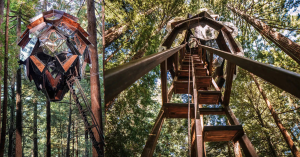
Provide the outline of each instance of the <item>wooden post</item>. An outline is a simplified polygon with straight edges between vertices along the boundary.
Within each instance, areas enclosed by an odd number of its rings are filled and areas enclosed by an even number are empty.
[[[144,157],[152,157],[157,143],[157,140],[159,137],[161,130],[165,117],[164,113],[164,109],[162,108],[159,113],[156,119],[156,121],[154,125],[150,134],[149,135],[148,139],[144,148],[141,156]]]
[[[193,57],[192,59],[192,71],[193,85],[193,89],[194,107],[194,116],[195,134],[195,144],[196,156],[198,157],[202,157],[204,152],[203,147],[204,149],[203,134],[203,125],[201,120],[204,120],[200,118],[200,114],[198,108],[199,110],[198,97],[198,93],[196,81],[194,66],[193,61]]]
[[[209,70],[209,76],[212,76],[212,68],[213,58],[213,54],[214,53],[210,52],[210,57]]]
[[[232,86],[233,78],[235,67],[235,65],[231,63],[227,60],[227,64],[226,71],[227,71],[226,82],[224,95],[223,104],[227,106],[228,105],[229,105],[231,90]]]
[[[167,59],[160,64],[161,74],[161,91],[162,93],[161,92],[162,96],[162,106],[166,101],[167,103],[168,98],[167,97]]]
[[[241,146],[244,153],[246,157],[258,157],[258,156],[251,142],[248,138],[246,134],[245,134],[238,140],[240,145]],[[225,112],[228,120],[229,120],[230,124],[235,125],[240,125],[240,124],[232,111],[229,106],[227,106],[223,105],[224,109]]]

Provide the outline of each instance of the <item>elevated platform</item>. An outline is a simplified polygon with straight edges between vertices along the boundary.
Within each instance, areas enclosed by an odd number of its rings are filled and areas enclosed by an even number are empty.
[[[205,142],[212,142],[229,141],[235,141],[239,139],[244,133],[243,130],[242,125],[233,125],[229,126],[204,126],[203,131],[203,137]]]

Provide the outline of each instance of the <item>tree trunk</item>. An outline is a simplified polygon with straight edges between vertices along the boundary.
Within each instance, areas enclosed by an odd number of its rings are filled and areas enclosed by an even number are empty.
[[[250,16],[243,12],[237,9],[232,6],[227,5],[228,8],[233,12],[237,14],[244,19],[256,29],[259,33],[267,38],[280,48],[283,51],[299,64],[300,64],[300,45],[292,41],[288,38],[284,36],[280,33],[275,31],[274,29],[263,22]]]
[[[89,40],[92,44],[89,48],[91,59],[92,69],[91,67],[90,71],[91,101],[91,109],[93,114],[94,114],[96,121],[100,126],[99,127],[100,130],[103,130],[102,123],[101,99],[100,91],[99,72],[98,54],[97,51],[97,30],[95,13],[95,9],[94,0],[87,0],[87,8],[88,26]],[[100,137],[98,133],[94,127],[93,130],[96,141],[100,142]],[[95,148],[93,148],[93,155],[94,157],[98,156],[97,152]],[[101,144],[100,148],[102,149],[102,153],[103,151],[103,147]]]
[[[300,157],[300,154],[297,148],[294,143],[289,134],[282,124],[276,112],[273,108],[273,107],[267,98],[265,94],[260,85],[252,73],[250,73],[250,74],[254,81],[257,87],[266,103],[273,117],[275,122],[282,134],[287,144],[291,150],[294,156]]]
[[[15,153],[15,157],[22,157],[22,110],[21,93],[21,67],[19,67],[17,71],[16,80],[17,78],[16,95],[16,132]],[[17,22],[17,36],[18,38],[21,34],[21,19],[22,18],[18,17]]]
[[[76,137],[76,157],[78,157],[79,154],[78,149],[78,142],[79,144],[78,139],[78,125],[77,123],[76,126],[76,133],[75,131]],[[76,122],[78,123],[78,121]]]
[[[46,106],[46,111],[47,127],[46,125],[47,129],[46,127],[47,136],[46,134],[47,138],[46,136],[47,140],[46,147],[47,147],[46,154],[47,157],[51,157],[51,112],[50,103],[50,99],[49,101],[47,97]]]
[[[73,128],[72,135],[72,142],[73,142],[72,155],[74,157],[75,155],[75,129],[74,131],[75,127],[75,120],[73,121],[72,130]]]
[[[1,26],[3,22],[4,5],[4,0],[0,0],[0,25]],[[2,102],[1,99],[1,95],[0,97],[0,135],[1,133],[2,128],[1,125],[1,118],[2,120],[1,115],[1,106]],[[0,71],[2,71],[2,60],[0,57]],[[2,81],[0,81],[0,92],[1,94],[2,86]],[[0,28],[0,33],[2,34],[3,32],[1,28],[0,26]],[[2,80],[2,76],[0,72],[0,80]],[[0,47],[2,47],[2,42],[0,42]],[[1,143],[1,134],[0,136],[0,145]],[[4,54],[2,53],[4,52],[0,51],[1,54]]]
[[[89,157],[89,144],[88,131],[85,131],[85,146],[86,144],[85,149],[85,157]]]
[[[5,139],[6,141],[5,135],[6,137],[6,130],[7,114],[8,96],[8,59],[8,43],[9,19],[9,10],[10,0],[7,0],[6,18],[5,35],[5,46],[4,63],[4,92],[3,109],[2,126],[1,136],[0,151],[0,156],[2,156],[4,155]]]
[[[33,128],[33,141],[34,145],[33,150],[33,157],[38,157],[38,145],[37,138],[38,140],[37,133],[37,106],[38,104],[36,100],[33,101],[34,108],[34,112],[33,110],[34,114],[33,121],[34,121]]]
[[[243,157],[240,146],[239,142],[238,141],[234,143],[234,151],[235,157]]]
[[[14,112],[15,106],[15,101],[14,103],[15,97],[15,78],[14,74],[12,74],[11,85],[11,95],[10,112],[10,120],[9,137],[9,141],[8,152],[8,156],[13,156],[13,140],[14,126],[15,110]]]
[[[228,156],[231,157],[232,157],[232,155],[230,147],[230,142],[227,142],[228,152]]]
[[[67,144],[66,157],[69,157],[70,155],[70,135],[71,131],[72,117],[72,105],[71,96],[71,92],[70,94],[70,101],[69,114],[69,118],[68,129],[67,140]]]

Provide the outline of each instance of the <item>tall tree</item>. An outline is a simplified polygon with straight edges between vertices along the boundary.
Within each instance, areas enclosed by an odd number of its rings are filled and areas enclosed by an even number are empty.
[[[37,129],[38,131],[37,126],[37,118],[38,120],[37,113],[37,106],[38,104],[36,99],[34,99],[33,102],[34,108],[33,113],[34,111],[33,115],[34,113],[33,122],[34,120],[33,127],[33,141],[34,145],[33,150],[33,157],[38,157],[38,144],[37,139],[38,141]]]
[[[21,93],[21,68],[20,65],[17,71],[16,78],[17,82],[16,89],[16,130],[15,155],[17,157],[22,157],[23,153],[22,152],[22,110]],[[17,36],[18,38],[21,34],[21,15],[19,15],[17,21]]]
[[[9,41],[8,43],[9,38],[8,34],[9,28],[9,10],[10,0],[7,0],[6,15],[5,35],[5,41],[4,66],[4,93],[3,108],[2,125],[1,137],[0,150],[0,156],[2,156],[4,155],[5,139],[6,141],[5,135],[6,137],[6,132],[7,114],[8,96],[8,47]]]
[[[9,141],[8,152],[8,156],[12,156],[13,154],[13,137],[14,131],[15,127],[14,129],[15,123],[14,124],[15,112],[15,101],[14,103],[15,97],[15,77],[14,73],[12,73],[11,84],[11,95],[10,112],[10,120],[9,137]]]
[[[3,21],[4,5],[4,0],[0,0],[0,26],[2,25]],[[2,102],[1,99],[1,95],[0,98],[0,135],[1,133],[2,128],[1,125],[1,106]],[[0,71],[2,71],[2,56],[0,56]],[[0,92],[1,94],[2,86],[2,81],[0,81]],[[1,35],[3,33],[2,28],[3,27],[0,27],[0,31]],[[0,80],[2,80],[2,75],[0,72]],[[0,47],[2,48],[2,42],[0,42]],[[0,51],[2,55],[2,50],[1,48]],[[1,135],[0,137],[0,144],[1,142]]]
[[[69,157],[70,155],[70,139],[71,131],[72,117],[72,105],[71,98],[71,94],[70,92],[70,96],[69,103],[70,101],[69,108],[69,116],[68,125],[67,140],[67,146],[66,153],[66,157]]]
[[[49,99],[47,97],[46,106],[46,120],[47,118],[46,122],[47,124],[46,131],[46,135],[47,141],[46,146],[47,150],[46,151],[46,155],[47,157],[51,157],[51,111],[50,104],[51,104]]]
[[[250,74],[256,85],[258,89],[266,103],[273,117],[276,124],[283,136],[287,144],[290,148],[294,156],[300,157],[300,154],[298,150],[290,136],[288,132],[283,125],[280,120],[278,116],[278,115],[274,109],[272,105],[266,96],[262,88],[252,73],[250,73]]]
[[[95,4],[94,0],[87,0],[87,7],[88,27],[88,32],[90,35],[88,38],[89,40],[92,44],[89,48],[91,59],[92,68],[90,70],[90,82],[91,90],[90,88],[91,94],[91,109],[96,119],[96,121],[100,126],[98,127],[102,130],[102,121],[101,100],[100,90],[99,71],[99,66],[97,48],[96,49],[97,43],[97,29],[95,11]],[[95,127],[93,130],[95,138],[99,143],[101,139]],[[96,149],[93,148],[93,155],[94,157],[98,156]],[[101,147],[103,153],[103,147],[101,144],[100,148]]]
[[[253,17],[230,5],[227,5],[227,6],[230,10],[238,15],[244,19],[251,25],[261,34],[272,42],[276,45],[283,51],[299,64],[300,64],[300,45],[294,42],[280,33],[274,30],[274,29],[263,22]]]

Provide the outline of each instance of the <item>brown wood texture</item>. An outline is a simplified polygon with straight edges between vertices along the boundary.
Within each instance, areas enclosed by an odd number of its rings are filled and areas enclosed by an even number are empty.
[[[246,134],[243,134],[245,135],[241,135],[243,136],[238,140],[241,146],[246,157],[258,157],[257,153],[256,153],[255,149]],[[240,124],[232,111],[229,106],[225,106],[225,105],[223,106],[226,114],[226,116],[228,119],[231,125],[240,125]]]
[[[195,70],[194,66],[193,66],[192,67],[192,71],[193,87],[193,94],[194,110],[193,115],[194,113],[194,122],[195,128],[194,126],[195,136],[195,142],[194,146],[196,146],[193,148],[195,151],[196,156],[201,157],[202,157],[204,153],[204,149],[203,132],[203,117],[201,118],[199,111],[199,109],[198,104],[199,106],[198,99],[197,85],[196,83]],[[192,66],[193,65],[193,61],[192,59]]]
[[[198,90],[198,102],[201,104],[218,104],[220,96],[221,96],[221,92],[219,91],[212,91],[202,90]]]
[[[157,139],[159,138],[160,133],[165,117],[164,118],[164,113],[163,108],[159,113],[151,132],[149,135],[148,139],[146,143],[141,156],[144,157],[152,157],[157,143]]]
[[[104,75],[105,83],[105,101],[106,103],[113,99],[116,96],[122,91],[131,85],[137,80],[143,76],[158,65],[185,46],[186,45],[180,45],[180,46],[161,52],[150,55],[130,62],[109,70],[105,71],[105,77]]]
[[[222,108],[199,108],[199,111],[201,115],[225,115],[225,110]]]
[[[163,108],[165,113],[165,117],[168,118],[188,118],[188,104],[171,103],[164,103]],[[190,112],[191,114],[190,113],[191,118],[195,117],[193,115],[194,104],[190,104],[190,110],[191,108]]]
[[[204,136],[204,141],[207,142],[213,142],[228,141],[232,141],[235,139],[239,139],[243,133],[243,129],[241,125],[234,125],[236,126],[230,125],[232,126],[204,126],[203,132]]]
[[[74,62],[77,58],[79,56],[77,55],[72,55],[74,56],[70,56],[72,57],[70,58],[62,65],[64,70],[65,70],[66,73],[70,67]]]
[[[167,94],[167,90],[168,92],[167,87],[167,59],[160,64],[161,76],[161,87],[162,103],[163,105],[163,103],[168,101]]]
[[[97,48],[97,28],[95,12],[95,1],[93,0],[87,0],[87,7],[88,27],[88,34],[82,34],[87,37],[89,33],[90,35],[88,39],[92,43],[89,47],[89,49],[91,60],[92,68],[90,68],[90,76],[91,106],[92,113],[93,113],[96,120],[96,122],[99,126],[99,130],[103,130],[102,117],[101,96],[100,92],[99,69],[98,55]],[[95,138],[97,142],[101,142],[101,138],[96,129],[98,128],[94,127],[92,130],[94,134]],[[101,155],[97,153],[97,151],[94,146],[93,149],[93,157],[97,157]],[[104,153],[104,149],[102,144],[100,144],[100,148],[102,152],[103,153]],[[69,21],[74,23],[75,24],[79,24],[71,20]],[[82,27],[78,27],[76,28],[80,28]],[[82,32],[80,29],[78,30]]]
[[[198,90],[199,89],[205,87],[210,87],[212,83],[212,77],[210,76],[196,76],[196,81]]]
[[[299,98],[300,98],[300,86],[299,82],[300,78],[300,74],[295,73],[284,69],[279,68],[266,64],[255,61],[247,58],[232,54],[230,54],[227,52],[209,47],[207,46],[201,45],[199,45],[205,49],[209,50],[223,58],[226,59],[232,63],[233,63],[250,72],[271,83],[280,88],[290,93]]]

